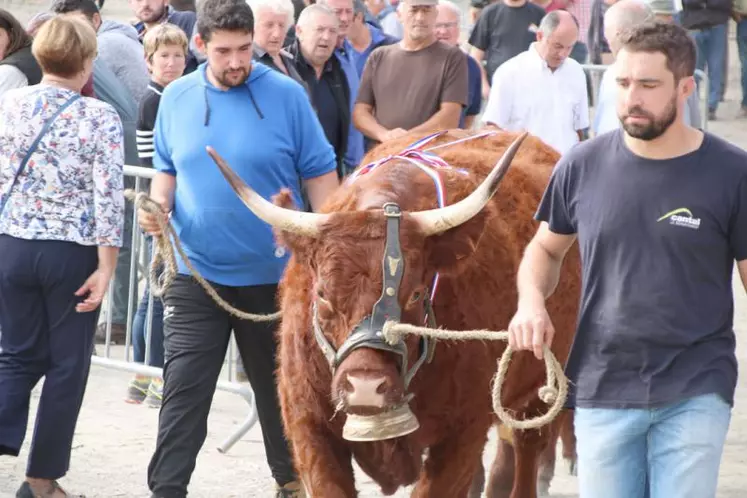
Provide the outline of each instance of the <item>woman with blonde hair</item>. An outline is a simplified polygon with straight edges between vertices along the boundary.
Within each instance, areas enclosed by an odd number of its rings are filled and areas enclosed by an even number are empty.
[[[0,101],[0,293],[0,455],[18,456],[25,437],[31,391],[41,378],[45,378],[37,411],[36,423],[24,481],[17,493],[16,498],[61,497],[69,496],[56,481],[68,472],[72,441],[87,382],[98,311],[114,271],[124,223],[122,124],[114,109],[106,103],[79,95],[89,77],[97,50],[96,34],[86,21],[72,16],[58,16],[41,25],[31,48],[43,74],[40,84],[5,92]]]

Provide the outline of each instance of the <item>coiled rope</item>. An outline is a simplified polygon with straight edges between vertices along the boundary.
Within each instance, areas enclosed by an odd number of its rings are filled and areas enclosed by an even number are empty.
[[[154,201],[145,192],[136,192],[131,189],[126,189],[124,194],[127,199],[133,202],[136,210],[142,210],[155,216],[157,222],[160,229],[159,235],[154,236],[155,241],[153,258],[149,269],[151,289],[154,296],[161,297],[172,283],[178,271],[174,249],[178,253],[191,273],[193,277],[220,308],[241,319],[261,322],[278,320],[281,316],[281,311],[271,314],[253,314],[239,310],[227,303],[193,266],[184,252],[179,239],[160,205]],[[163,262],[163,270],[159,278],[158,272]]]
[[[492,403],[494,411],[503,424],[512,429],[536,429],[551,423],[563,408],[568,392],[568,380],[564,373],[563,368],[549,348],[545,345],[543,358],[545,363],[547,380],[546,384],[538,390],[538,396],[544,403],[551,405],[549,411],[538,417],[519,420],[512,417],[503,407],[501,401],[502,388],[513,351],[508,345],[498,363],[497,371],[492,383]],[[394,322],[387,322],[382,329],[385,340],[391,344],[397,344],[403,335],[411,335],[424,336],[438,340],[451,340],[458,341],[469,340],[508,341],[508,333],[504,331],[498,332],[486,330],[456,331],[429,328]]]

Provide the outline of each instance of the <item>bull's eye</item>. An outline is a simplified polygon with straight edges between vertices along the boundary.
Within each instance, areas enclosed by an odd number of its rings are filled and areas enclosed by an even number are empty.
[[[332,306],[331,302],[324,297],[325,295],[321,289],[317,289],[316,293],[317,295],[317,300],[319,307],[320,311],[332,312]]]
[[[408,304],[411,305],[419,301],[422,296],[422,292],[420,291],[414,291],[411,295]]]

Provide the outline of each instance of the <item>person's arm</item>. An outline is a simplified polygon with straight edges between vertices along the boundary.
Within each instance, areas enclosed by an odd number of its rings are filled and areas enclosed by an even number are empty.
[[[482,103],[481,80],[481,73],[479,65],[469,54],[466,54],[468,69],[469,103],[465,113],[465,129],[471,129],[474,123],[476,116],[480,114]]]
[[[379,124],[373,114],[373,110],[376,102],[376,98],[373,86],[373,80],[379,58],[382,52],[379,50],[374,50],[371,54],[365,64],[352,114],[353,124],[362,134],[376,141],[381,142],[394,138],[398,135],[404,135],[407,131],[400,129],[390,130]]]
[[[95,311],[100,305],[115,271],[119,249],[122,245],[125,221],[124,180],[124,138],[122,124],[116,112],[111,108],[103,111],[101,118],[96,129],[99,134],[96,145],[92,174],[93,186],[93,210],[94,236],[96,241],[98,261],[97,268],[74,294],[82,300],[76,303],[76,312],[83,313]]]
[[[157,171],[151,183],[150,194],[151,199],[161,206],[164,213],[168,214],[173,210],[177,171],[171,157],[169,142],[169,126],[168,119],[171,109],[171,104],[166,93],[166,99],[162,96],[159,106],[160,110],[157,114],[155,122],[153,144],[154,142],[153,166]],[[155,217],[141,209],[138,213],[138,221],[144,231],[157,236],[160,230]]]
[[[154,130],[158,107],[160,99],[158,95],[149,91],[146,96],[142,101],[139,107],[138,119],[136,127],[136,139],[138,156],[141,167],[153,168],[154,143]]]
[[[490,48],[491,34],[491,26],[492,14],[494,7],[488,5],[480,14],[467,43],[471,46],[470,55],[477,61],[481,71],[482,81],[482,96],[487,99],[490,89],[490,83],[488,79],[487,72],[484,66],[486,51]]]
[[[541,222],[540,226],[534,237],[527,246],[517,274],[517,287],[519,294],[519,307],[544,308],[546,299],[550,297],[557,286],[564,257],[576,239],[575,235],[563,234],[552,232],[547,222]]]
[[[28,80],[24,74],[16,67],[7,64],[5,65],[0,65],[0,96],[9,90],[28,86]]]
[[[115,250],[122,246],[125,221],[124,176],[124,135],[121,120],[112,107],[100,112],[101,118],[96,127],[98,134],[93,165],[92,177],[93,183],[94,233],[97,247]],[[112,251],[103,250],[103,255]]]
[[[513,102],[513,87],[510,69],[513,65],[508,61],[497,69],[493,77],[493,82],[484,112],[482,116],[482,121],[487,125],[494,125],[502,129],[508,129],[511,119],[512,106]]]
[[[336,172],[333,171],[317,177],[308,179],[305,182],[306,189],[311,207],[314,212],[318,212],[323,204],[330,195],[339,185],[339,180]]]
[[[327,139],[320,122],[314,110],[304,92],[299,88],[294,96],[295,100],[295,110],[293,122],[294,138],[296,143],[297,159],[297,168],[306,188],[309,201],[313,211],[318,211],[329,196],[339,185],[335,152]]]
[[[526,248],[517,273],[517,283],[518,297],[517,310],[508,327],[510,348],[521,350],[532,350],[537,358],[542,358],[544,346],[550,346],[554,335],[554,329],[546,308],[546,300],[554,291],[557,286],[564,257],[575,241],[577,229],[575,215],[571,208],[570,198],[574,195],[570,173],[571,163],[565,155],[555,167],[537,211],[536,217],[541,223],[537,232]]]
[[[409,130],[409,132],[415,132],[446,129],[458,128],[463,108],[468,105],[469,85],[467,58],[460,48],[455,47],[448,56],[443,72],[443,84],[441,89],[439,110],[425,122]]]
[[[576,93],[575,100],[577,104],[574,108],[574,129],[577,133],[579,137],[579,142],[586,139],[588,129],[590,125],[589,114],[589,102],[586,81],[586,77],[583,69],[579,67],[577,79],[576,83],[573,87],[573,91]]]
[[[747,292],[747,178],[743,178],[737,185],[737,191],[735,197],[735,204],[729,225],[729,245],[732,252],[737,263],[737,267],[743,287]]]

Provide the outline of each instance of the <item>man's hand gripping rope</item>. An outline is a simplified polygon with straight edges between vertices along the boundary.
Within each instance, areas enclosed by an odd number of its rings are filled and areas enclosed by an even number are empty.
[[[492,393],[492,403],[494,411],[504,425],[511,429],[536,429],[551,423],[563,408],[568,393],[568,381],[561,365],[547,346],[544,346],[544,358],[546,369],[547,383],[538,390],[539,399],[551,406],[547,413],[535,418],[516,420],[504,409],[501,403],[501,392],[512,354],[512,348],[508,345],[498,363],[497,371],[493,380]],[[385,340],[392,344],[396,344],[403,335],[409,335],[425,336],[438,340],[497,340],[508,341],[508,333],[504,331],[500,332],[486,330],[456,331],[429,328],[394,322],[387,322],[382,329]]]
[[[143,192],[136,192],[128,188],[124,193],[125,197],[134,203],[136,211],[142,210],[154,216],[159,228],[159,233],[154,236],[155,240],[153,257],[149,270],[152,294],[159,298],[172,283],[178,271],[174,249],[178,252],[193,277],[220,308],[241,319],[256,321],[274,321],[281,317],[281,312],[264,315],[247,313],[235,308],[222,299],[212,286],[205,280],[193,266],[184,252],[179,239],[160,205]],[[160,279],[157,271],[163,262],[163,271]]]

